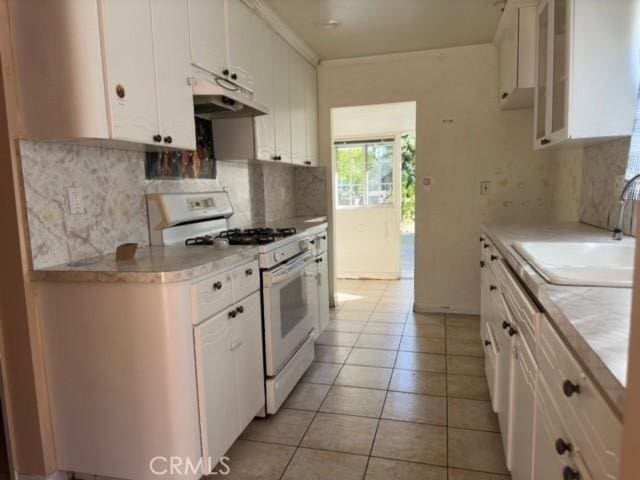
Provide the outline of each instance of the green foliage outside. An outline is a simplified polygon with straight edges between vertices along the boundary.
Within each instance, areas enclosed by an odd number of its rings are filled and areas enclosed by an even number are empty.
[[[402,177],[401,181],[402,195],[401,216],[403,224],[410,224],[415,222],[415,205],[416,183],[416,169],[415,148],[416,140],[415,133],[406,134],[401,137],[401,147]]]

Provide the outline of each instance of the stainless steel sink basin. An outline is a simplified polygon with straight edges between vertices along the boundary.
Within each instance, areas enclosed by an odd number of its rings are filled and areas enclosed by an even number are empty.
[[[561,285],[622,287],[631,287],[633,279],[634,259],[634,244],[608,243],[548,242],[517,242],[513,246],[541,276],[550,283]]]

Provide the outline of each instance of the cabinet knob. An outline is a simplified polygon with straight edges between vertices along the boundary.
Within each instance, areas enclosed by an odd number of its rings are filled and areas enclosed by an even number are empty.
[[[244,307],[241,305],[236,308],[236,312],[241,314],[242,313],[244,312]]]
[[[162,136],[159,134],[157,134],[153,136],[153,140],[156,142],[161,142],[162,140]]]
[[[562,439],[560,438],[556,440],[555,444],[555,448],[558,455],[562,455],[567,452],[571,452],[572,451],[572,447],[571,443],[567,443]]]
[[[491,341],[487,340],[484,340],[484,344],[485,346],[489,346],[491,345]]]
[[[311,161],[305,161],[304,164],[307,165],[311,165]]]
[[[563,470],[563,479],[566,480],[580,480],[581,476],[579,472],[574,470],[569,466],[565,466]]]
[[[540,141],[541,145],[547,145],[551,143],[551,141],[549,139],[545,138]]]
[[[325,234],[324,236],[320,237],[322,240],[326,240],[327,238]]]
[[[563,392],[566,397],[570,397],[575,394],[579,394],[580,392],[580,385],[576,384],[574,384],[569,380],[565,380],[562,385]]]
[[[213,284],[213,290],[220,290],[222,287],[222,282],[218,281]]]
[[[313,245],[316,243],[315,240],[310,240],[310,242],[309,243]]]
[[[483,268],[485,267],[485,263],[482,259],[480,262],[480,267]]]
[[[228,69],[224,69],[222,72],[224,76],[228,76],[230,72],[229,71]]]
[[[235,318],[237,314],[235,310],[231,310],[233,311],[229,311],[228,316],[231,318]]]
[[[491,255],[490,258],[491,261],[494,261],[498,259],[499,258],[495,255]]]
[[[245,270],[245,274],[246,276],[250,276],[253,275],[253,269],[251,268],[249,268]]]
[[[507,333],[511,337],[517,334],[517,330],[510,326],[509,325]]]
[[[125,97],[125,89],[123,85],[121,84],[117,84],[116,87],[116,93],[117,97],[121,99]]]
[[[497,288],[498,287],[494,285],[490,285],[489,290],[491,291],[495,291]]]
[[[167,136],[165,137],[164,138],[164,142],[168,144],[171,144],[173,140],[171,136]]]
[[[233,73],[231,76],[231,79],[236,80],[237,80],[238,77],[237,74]]]
[[[482,242],[484,242],[484,237],[480,236],[482,237],[479,237],[479,241]]]
[[[501,97],[503,98],[501,99],[505,99],[510,95],[507,92],[503,92]]]
[[[505,321],[503,321],[502,324],[502,328],[506,330],[506,329],[510,327],[511,324],[509,322]]]
[[[485,247],[485,249],[490,247],[491,246],[487,243],[486,242],[483,246],[484,249]]]

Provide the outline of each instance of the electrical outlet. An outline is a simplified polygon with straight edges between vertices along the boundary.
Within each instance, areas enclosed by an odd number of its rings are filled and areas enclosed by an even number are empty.
[[[69,187],[68,190],[68,198],[70,211],[71,215],[81,215],[85,213],[82,191],[81,187]]]
[[[482,181],[480,185],[480,194],[483,195],[489,195],[490,191],[491,182],[489,181]]]

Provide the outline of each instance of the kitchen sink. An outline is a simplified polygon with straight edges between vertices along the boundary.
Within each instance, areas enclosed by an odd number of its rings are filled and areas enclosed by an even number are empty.
[[[550,283],[560,285],[623,287],[632,287],[634,262],[634,244],[605,243],[551,242],[519,242],[512,245],[542,277]]]

